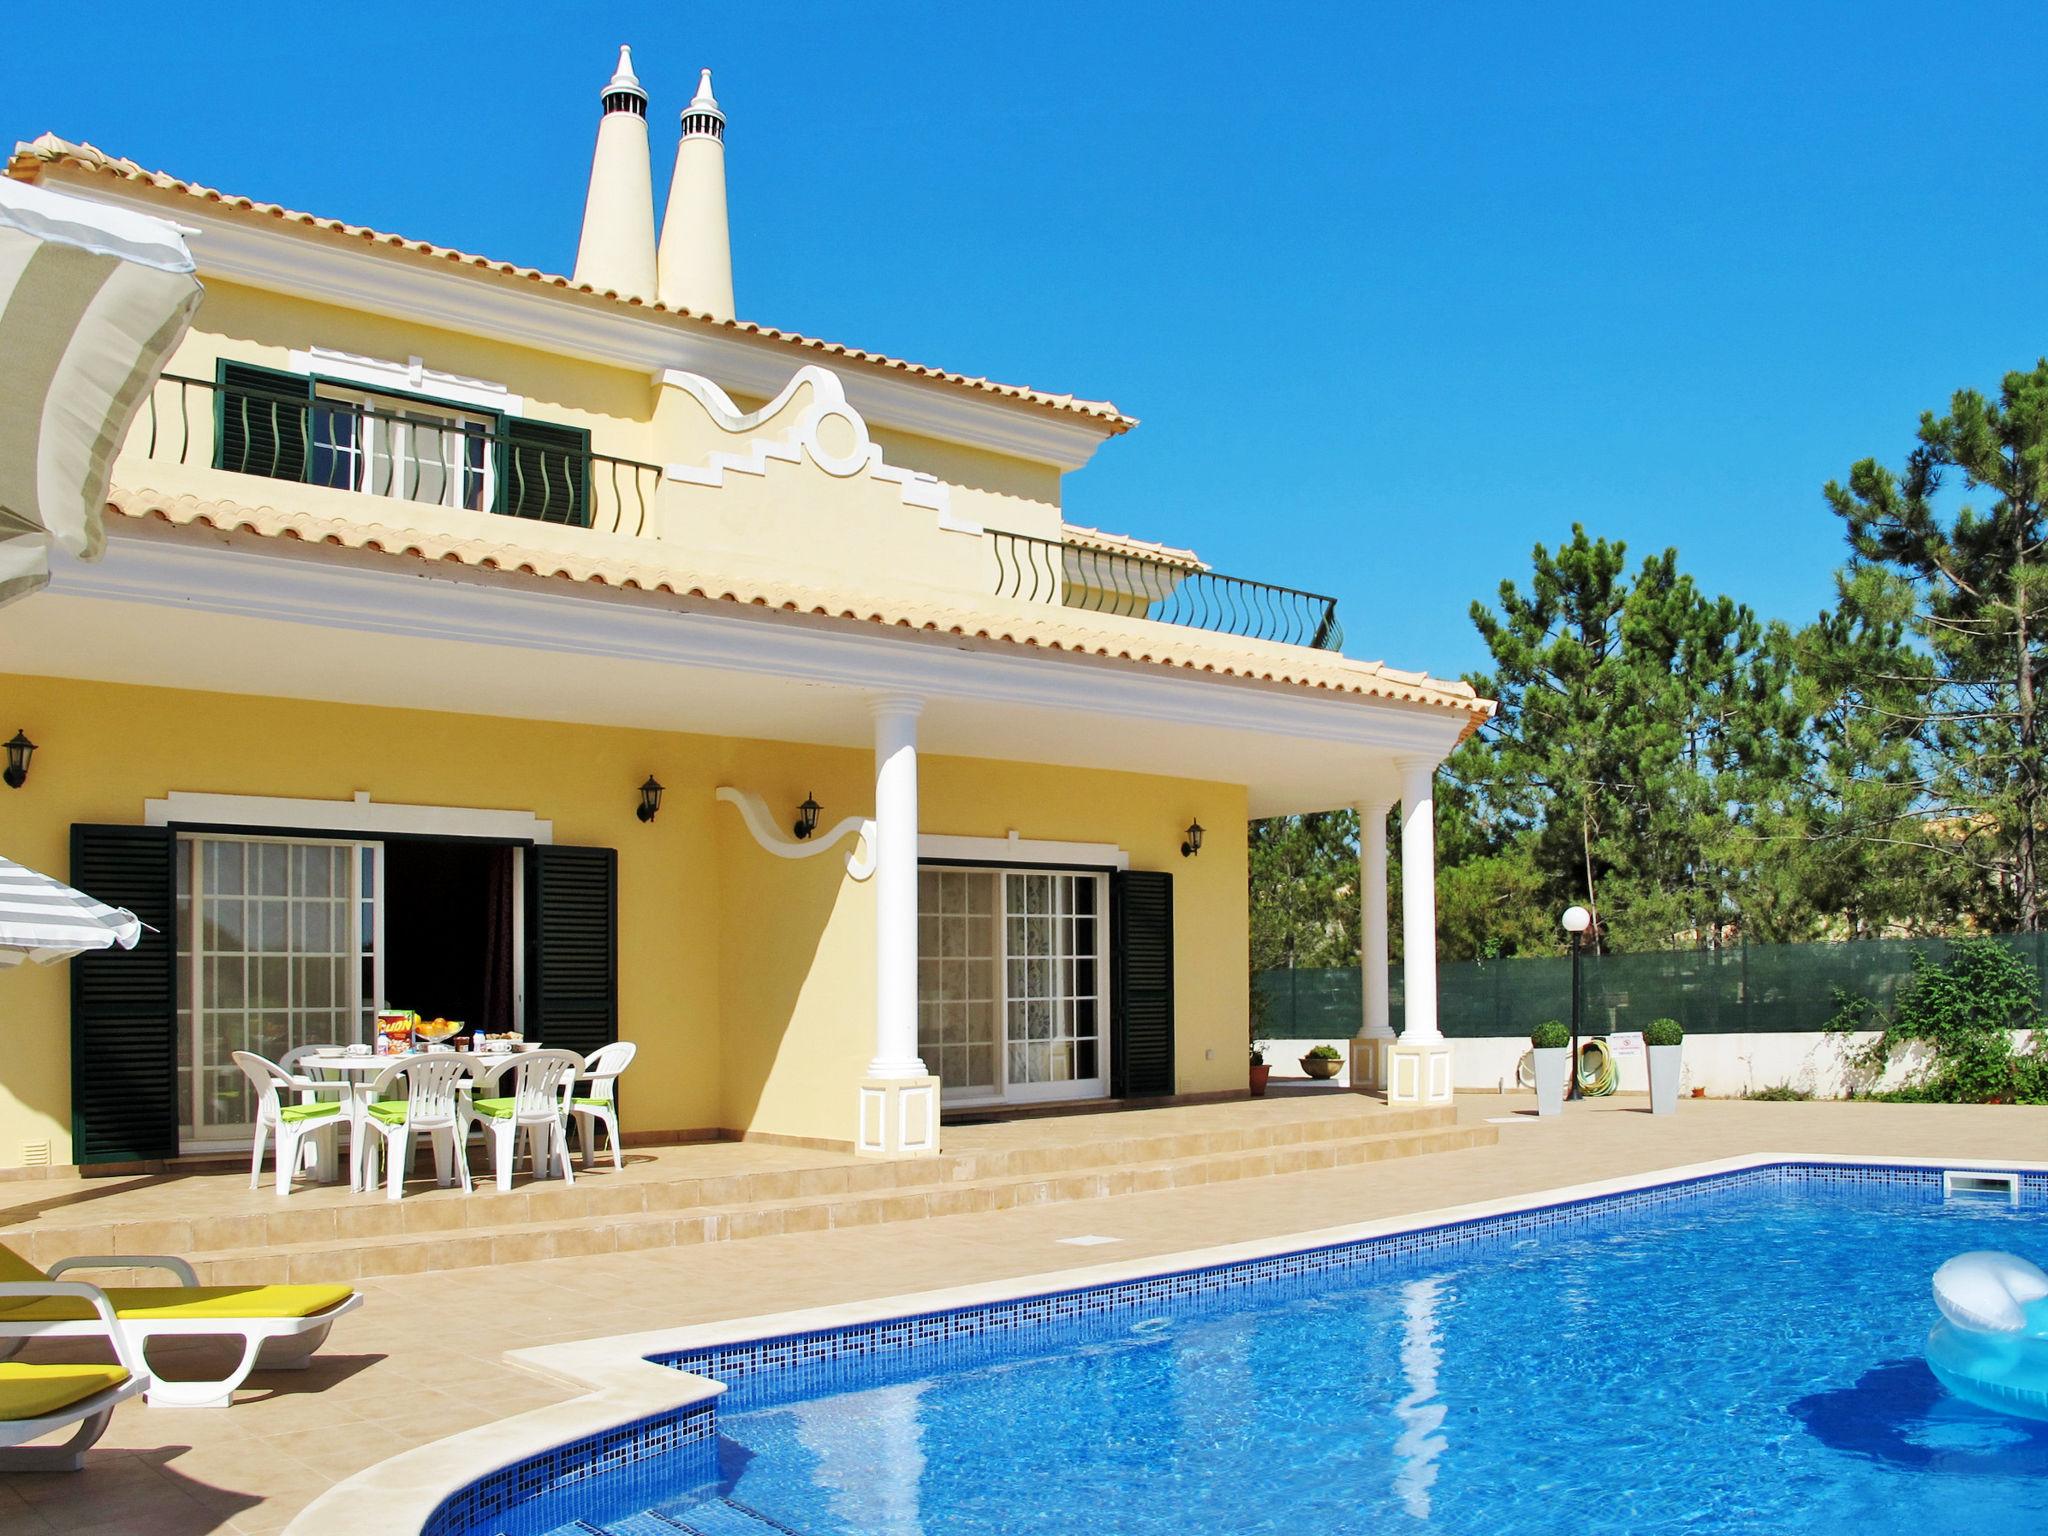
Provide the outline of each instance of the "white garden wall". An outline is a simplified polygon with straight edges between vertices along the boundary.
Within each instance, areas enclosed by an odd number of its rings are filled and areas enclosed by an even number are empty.
[[[1867,1031],[1847,1038],[1823,1033],[1770,1033],[1748,1034],[1693,1034],[1684,1039],[1681,1095],[1688,1095],[1698,1086],[1710,1097],[1736,1097],[1755,1090],[1787,1084],[1822,1098],[1847,1096],[1849,1083],[1844,1064],[1845,1048],[1864,1045],[1876,1037]],[[1453,1040],[1454,1082],[1459,1091],[1517,1091],[1517,1065],[1529,1047],[1524,1037]],[[1348,1056],[1347,1040],[1334,1038],[1326,1042],[1311,1039],[1268,1041],[1265,1054],[1275,1079],[1304,1079],[1297,1059],[1316,1044],[1329,1043]],[[1647,1093],[1647,1058],[1638,1050],[1633,1052],[1618,1049],[1619,1091]],[[1906,1066],[1896,1062],[1880,1086],[1895,1086],[1905,1074]],[[2015,1031],[2015,1048],[2026,1045],[2027,1031]]]

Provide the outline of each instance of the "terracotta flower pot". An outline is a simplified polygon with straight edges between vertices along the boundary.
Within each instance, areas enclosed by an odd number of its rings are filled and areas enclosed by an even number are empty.
[[[1250,1094],[1255,1097],[1263,1096],[1266,1091],[1271,1069],[1269,1064],[1259,1063],[1250,1065]]]

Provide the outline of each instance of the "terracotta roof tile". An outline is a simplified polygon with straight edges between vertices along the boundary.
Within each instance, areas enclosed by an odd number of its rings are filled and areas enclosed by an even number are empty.
[[[1063,542],[1084,548],[1125,555],[1166,565],[1204,571],[1211,569],[1194,551],[1125,535],[1069,523],[1062,523]]]
[[[268,506],[250,506],[143,488],[115,488],[107,510],[124,517],[372,551],[390,555],[779,611],[998,643],[1451,710],[1467,716],[1466,735],[1492,714],[1493,707],[1466,684],[1305,648],[1045,605],[1011,612],[978,611],[939,601],[863,596],[793,584],[738,581],[620,557],[613,551],[567,554],[504,542],[335,519]]]
[[[750,322],[722,319],[575,282],[564,276],[227,193],[147,168],[84,143],[74,143],[46,133],[31,142],[17,143],[5,173],[16,180],[36,181],[51,164],[66,164],[187,196],[225,208],[265,215],[280,221],[594,296],[708,328],[758,337],[767,341],[1001,397],[1051,411],[1090,418],[1113,437],[1138,424],[1111,404],[967,375]]]

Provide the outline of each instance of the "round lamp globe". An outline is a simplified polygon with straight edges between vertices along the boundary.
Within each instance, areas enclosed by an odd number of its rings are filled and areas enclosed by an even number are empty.
[[[1565,931],[1574,935],[1584,933],[1591,924],[1591,914],[1585,907],[1575,905],[1568,908],[1562,915],[1562,925]]]

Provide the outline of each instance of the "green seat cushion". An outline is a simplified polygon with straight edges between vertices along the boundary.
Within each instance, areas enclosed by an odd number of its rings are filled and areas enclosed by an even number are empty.
[[[269,1285],[221,1286],[109,1287],[105,1292],[118,1317],[124,1320],[234,1322],[312,1317],[346,1301],[354,1292],[347,1285]],[[65,1297],[20,1299],[0,1298],[0,1323],[79,1321],[99,1316],[86,1301]]]
[[[279,1112],[281,1122],[296,1123],[336,1116],[340,1110],[339,1103],[331,1100],[281,1105]]]
[[[515,1114],[516,1100],[510,1097],[491,1097],[472,1100],[470,1106],[475,1113],[491,1118],[510,1118]]]
[[[367,1113],[372,1117],[386,1124],[397,1125],[405,1123],[408,1115],[408,1102],[404,1100],[374,1101],[367,1106]]]
[[[129,1373],[119,1365],[83,1363],[79,1364],[43,1364],[9,1362],[0,1364],[0,1421],[22,1421],[46,1417],[129,1380]]]
[[[612,1101],[607,1098],[587,1098],[579,1097],[572,1100],[573,1106],[597,1110],[609,1109]]]

